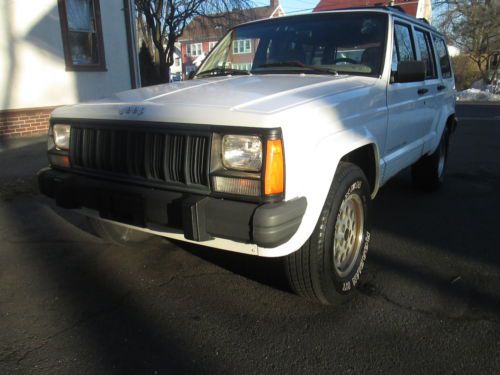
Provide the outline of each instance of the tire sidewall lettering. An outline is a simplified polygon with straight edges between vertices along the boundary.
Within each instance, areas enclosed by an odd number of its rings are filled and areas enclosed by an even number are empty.
[[[369,247],[370,238],[371,236],[369,230],[365,229],[364,239],[361,250],[359,264],[355,269],[357,270],[349,278],[347,281],[342,281],[341,292],[343,293],[347,293],[354,289],[358,283],[363,270],[364,269],[368,251]],[[344,195],[343,199],[340,204],[339,208],[349,196],[354,192],[362,189],[363,185],[363,181],[357,180],[351,184]],[[340,220],[340,211],[335,219]],[[360,195],[363,201],[365,201],[363,194]],[[366,216],[365,218],[365,224],[366,222]]]
[[[361,257],[360,262],[354,274],[350,280],[343,282],[342,287],[342,292],[348,292],[356,286],[359,281],[360,277],[365,265],[368,250],[369,246],[370,236],[370,232],[366,231],[365,234],[365,239],[364,243]]]

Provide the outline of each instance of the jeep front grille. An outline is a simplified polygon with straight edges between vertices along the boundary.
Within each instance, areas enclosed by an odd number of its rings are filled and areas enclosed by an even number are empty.
[[[72,167],[95,173],[119,177],[127,177],[148,183],[199,188],[209,188],[209,176],[210,134],[190,134],[178,132],[161,132],[154,130],[148,130],[96,128],[72,126],[71,132],[70,158]]]

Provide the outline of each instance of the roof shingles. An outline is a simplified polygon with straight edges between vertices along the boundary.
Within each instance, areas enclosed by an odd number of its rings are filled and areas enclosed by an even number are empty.
[[[239,24],[247,22],[271,17],[276,8],[271,5],[270,6],[266,6],[241,10],[236,10],[232,12],[223,14],[217,14],[209,16],[196,16],[186,27],[183,34],[179,39],[180,42],[190,41],[191,42],[197,42],[220,39],[229,29]]]

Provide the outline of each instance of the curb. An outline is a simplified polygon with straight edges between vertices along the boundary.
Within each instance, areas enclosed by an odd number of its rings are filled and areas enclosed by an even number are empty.
[[[456,105],[467,105],[484,106],[482,105],[489,106],[500,106],[500,101],[461,101],[457,100],[456,103]]]

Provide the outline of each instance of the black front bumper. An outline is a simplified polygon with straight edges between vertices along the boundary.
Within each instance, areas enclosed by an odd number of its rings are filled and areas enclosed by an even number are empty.
[[[302,197],[288,202],[263,204],[226,200],[203,195],[156,189],[105,180],[93,177],[66,172],[49,168],[45,168],[38,172],[38,179],[41,192],[54,199],[59,206],[70,209],[87,208],[97,210],[102,218],[108,219],[144,228],[149,224],[166,228],[182,229],[187,240],[204,241],[217,237],[244,243],[252,243],[262,247],[272,248],[287,242],[296,232],[300,224],[307,205],[306,199]]]

